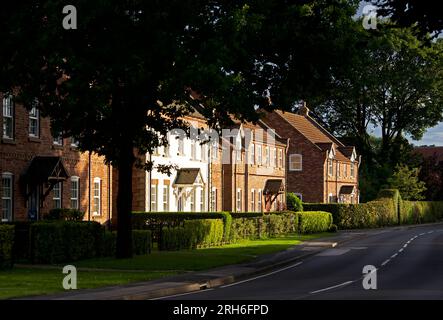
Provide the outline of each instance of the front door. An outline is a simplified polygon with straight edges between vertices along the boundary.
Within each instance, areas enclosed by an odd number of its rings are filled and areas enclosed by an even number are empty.
[[[38,220],[39,216],[39,207],[40,209],[39,201],[40,197],[39,196],[39,189],[37,186],[30,195],[28,201],[28,218],[30,221],[34,221]]]

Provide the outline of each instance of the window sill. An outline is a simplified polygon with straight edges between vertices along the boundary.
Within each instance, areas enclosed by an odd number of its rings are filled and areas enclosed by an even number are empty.
[[[17,143],[14,139],[8,138],[2,138],[2,143],[7,144],[16,145]]]
[[[52,147],[52,149],[61,150],[65,149],[64,148],[64,146],[62,145],[57,144],[53,144]]]
[[[42,142],[41,138],[37,136],[33,136],[29,135],[28,137],[28,141],[31,142],[41,143]]]

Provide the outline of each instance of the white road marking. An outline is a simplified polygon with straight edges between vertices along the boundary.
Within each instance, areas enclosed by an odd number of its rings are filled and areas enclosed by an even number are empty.
[[[337,285],[322,289],[310,292],[310,294],[313,294],[326,291],[329,290],[330,290],[344,286],[345,286],[354,282],[355,281],[348,281],[346,282],[345,282],[341,284]]]
[[[420,233],[419,236],[422,236],[426,233]]]
[[[388,259],[382,263],[381,266],[385,266],[386,264],[390,262],[390,259]]]
[[[200,290],[195,291],[186,293],[179,294],[166,296],[150,299],[151,300],[160,300],[170,298],[182,296],[188,295],[201,293],[213,290],[215,289],[211,288],[210,289]]]
[[[302,261],[295,264],[278,270],[262,275],[237,282],[219,287],[221,288],[225,288],[248,282],[262,278],[275,274],[300,265],[301,263],[302,265]]]
[[[405,248],[409,245],[407,244],[406,244],[402,247]]]
[[[399,253],[396,253],[392,255],[391,258],[395,258],[398,254]]]
[[[405,249],[402,248],[398,250],[399,253],[403,251]]]

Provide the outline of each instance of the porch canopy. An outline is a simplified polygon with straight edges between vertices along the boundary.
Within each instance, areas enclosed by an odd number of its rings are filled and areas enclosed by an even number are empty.
[[[173,185],[177,187],[187,187],[197,185],[203,185],[203,181],[201,175],[200,169],[198,168],[182,168],[177,171],[177,174],[175,179]]]
[[[42,187],[43,200],[52,189],[54,185],[58,183],[67,179],[69,175],[62,161],[61,157],[55,156],[37,156],[32,159],[30,164],[23,176],[23,180],[27,188],[26,195],[27,199],[31,193],[35,191],[38,187]],[[47,190],[43,193],[43,187],[47,186]]]
[[[264,191],[263,193],[266,195],[277,195],[284,192],[283,180],[281,179],[268,179],[265,184]]]
[[[340,190],[339,194],[342,195],[350,195],[354,194],[354,191],[355,187],[353,186],[342,186],[340,189]]]

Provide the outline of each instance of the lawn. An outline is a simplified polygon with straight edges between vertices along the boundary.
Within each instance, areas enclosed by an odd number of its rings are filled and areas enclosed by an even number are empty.
[[[234,264],[252,260],[259,255],[285,250],[304,241],[329,236],[328,232],[314,235],[292,235],[269,239],[255,240],[244,240],[237,243],[216,247],[193,250],[171,251],[159,251],[155,250],[149,255],[135,257],[131,259],[122,259],[106,258],[85,260],[71,263],[77,267],[78,289],[93,288],[104,286],[118,285],[133,282],[150,280],[188,271],[202,270],[224,265]],[[65,275],[62,272],[62,266],[36,266],[34,267],[17,267],[8,271],[0,271],[0,299],[4,299],[16,297],[49,294],[63,291],[62,282]]]

